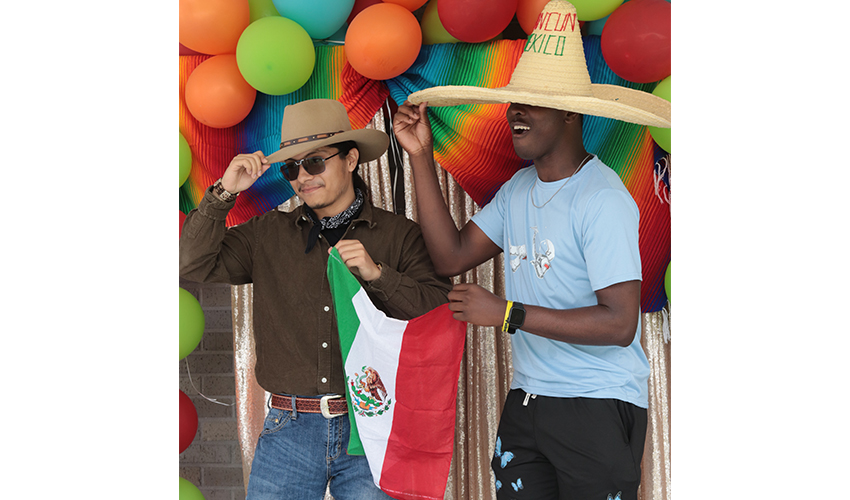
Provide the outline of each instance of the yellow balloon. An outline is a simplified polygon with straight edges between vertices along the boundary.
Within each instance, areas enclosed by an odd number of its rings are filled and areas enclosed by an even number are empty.
[[[263,17],[272,16],[279,16],[279,13],[274,5],[272,0],[248,0],[250,16],[250,22],[253,22]]]
[[[179,143],[179,168],[180,186],[183,185],[189,176],[192,164],[192,155],[190,147],[184,136],[180,132]]]
[[[430,0],[424,10],[421,21],[422,37],[422,45],[430,45],[444,43],[456,43],[461,41],[449,34],[442,24],[439,18],[437,8],[437,0]]]
[[[656,144],[669,154],[671,151],[671,128],[662,128],[649,126],[648,129]],[[652,94],[665,99],[671,102],[671,76],[669,76],[659,82]]]

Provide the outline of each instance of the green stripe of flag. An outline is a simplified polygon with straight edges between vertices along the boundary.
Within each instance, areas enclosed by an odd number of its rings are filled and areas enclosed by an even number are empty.
[[[353,297],[362,289],[359,283],[341,259],[337,249],[333,248],[329,257],[327,271],[334,304],[342,354],[343,368],[345,373],[345,364],[352,345],[360,326],[360,320],[356,312],[353,302]],[[346,375],[345,386],[345,396],[348,406],[348,415],[350,423],[350,434],[348,448],[348,455],[365,455],[357,428],[348,386],[349,382]]]
[[[360,321],[353,304],[352,298],[361,290],[361,286],[341,259],[337,249],[333,248],[329,258],[327,272],[333,298],[340,337],[340,345],[344,364],[348,356],[352,344],[360,325]]]

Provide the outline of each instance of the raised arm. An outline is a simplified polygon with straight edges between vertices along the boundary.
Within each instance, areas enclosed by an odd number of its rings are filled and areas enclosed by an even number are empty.
[[[180,238],[179,250],[180,276],[196,282],[218,282],[234,284],[243,284],[251,281],[251,247],[250,226],[246,225],[235,230],[227,230],[225,223],[226,216],[235,203],[235,198],[225,202],[209,188],[197,208],[188,214]],[[233,158],[222,177],[221,187],[232,195],[248,189],[270,166],[262,152],[258,151],[251,154],[240,154]]]
[[[442,276],[454,276],[473,268],[500,253],[501,249],[494,243],[474,224],[466,224],[459,231],[443,198],[436,175],[436,168],[433,155],[433,141],[430,123],[427,116],[427,103],[421,103],[418,107],[406,102],[398,110],[393,119],[393,130],[399,143],[409,155],[412,168],[419,220],[426,246],[438,274]]]

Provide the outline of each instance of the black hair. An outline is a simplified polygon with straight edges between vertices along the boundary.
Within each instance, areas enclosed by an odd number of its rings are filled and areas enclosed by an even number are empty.
[[[359,149],[357,142],[349,140],[334,144],[329,145],[328,147],[338,148],[340,158],[341,157],[345,157],[353,149]],[[359,161],[352,173],[355,188],[359,187],[366,197],[369,198],[369,192],[368,187],[360,176],[359,173]]]
[[[359,149],[355,141],[348,140],[350,141],[346,141],[334,144],[329,145],[328,147],[333,147],[338,149],[340,157],[344,157],[353,149]]]

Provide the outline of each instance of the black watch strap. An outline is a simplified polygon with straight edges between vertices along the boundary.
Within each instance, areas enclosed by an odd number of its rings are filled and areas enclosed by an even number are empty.
[[[522,303],[514,301],[511,306],[503,330],[512,335],[517,329],[521,328],[524,323],[526,311]]]

